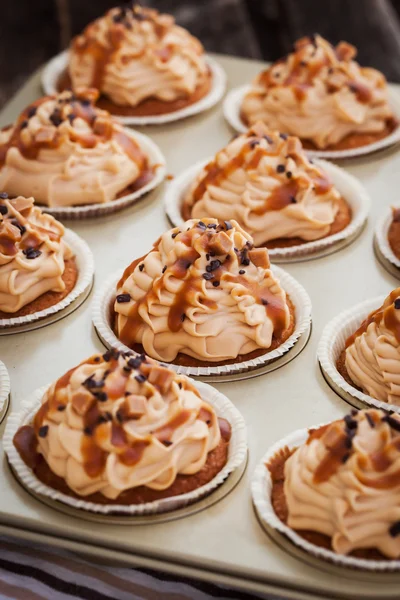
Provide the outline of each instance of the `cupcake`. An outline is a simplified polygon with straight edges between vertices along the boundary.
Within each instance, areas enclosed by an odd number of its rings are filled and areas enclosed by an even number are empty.
[[[55,305],[68,295],[75,286],[78,275],[78,268],[72,251],[64,240],[64,227],[50,215],[44,214],[39,207],[35,206],[33,198],[18,197],[9,200],[6,193],[1,193],[0,198],[0,319],[30,315]]]
[[[323,169],[310,161],[307,157],[298,138],[272,132],[263,123],[258,122],[245,133],[235,138],[223,149],[201,171],[185,196],[182,207],[183,219],[194,218],[215,217],[221,220],[235,219],[253,238],[255,245],[276,248],[294,246],[321,239],[342,231],[350,223],[352,216],[351,208],[335,187]]]
[[[392,220],[389,226],[388,233],[388,242],[391,249],[396,258],[400,260],[400,208],[392,208]]]
[[[106,203],[140,189],[154,177],[154,169],[149,167],[148,159],[135,140],[134,135],[129,133],[106,112],[95,107],[93,103],[97,95],[96,91],[88,90],[80,93],[65,92],[53,97],[42,97],[23,111],[13,126],[0,131],[0,188],[12,196],[33,194],[37,203],[52,207],[62,207]]]
[[[59,81],[59,90],[70,86],[74,91],[92,86],[100,91],[98,105],[114,114],[129,116],[161,115],[177,111],[198,101],[210,92],[212,78],[201,43],[184,29],[176,25],[173,17],[135,4],[130,6],[114,8],[87,26],[85,30],[72,41],[67,72],[62,75]]]
[[[142,351],[158,360],[186,366],[199,366],[231,364],[254,358],[278,347],[293,333],[295,324],[293,305],[271,270],[267,250],[254,248],[252,238],[234,220],[220,224],[217,219],[194,219],[186,222],[183,226],[166,232],[156,241],[152,250],[129,265],[117,285],[114,307],[114,332],[122,343],[137,351]]]
[[[331,550],[338,555],[348,555],[366,559],[383,560],[399,559],[400,555],[400,479],[399,475],[400,455],[400,416],[388,414],[381,410],[370,409],[359,411],[353,410],[350,415],[326,425],[309,430],[307,440],[295,449],[281,448],[267,464],[272,482],[272,506],[279,519],[302,538],[313,545]]]
[[[231,427],[228,421],[219,419],[213,406],[203,400],[198,390],[186,377],[176,374],[144,356],[109,351],[104,354],[96,354],[70,370],[47,389],[42,399],[42,403],[30,422],[19,427],[13,438],[13,444],[25,464],[45,486],[71,497],[105,505],[137,505],[184,494],[197,490],[215,478],[227,462],[230,443]]]
[[[336,365],[339,372],[348,383],[377,400],[400,406],[400,287],[391,292],[384,302],[382,306],[370,313],[360,326],[346,341],[345,346],[339,356]]]
[[[256,78],[241,105],[242,120],[249,126],[261,120],[271,128],[300,137],[307,149],[342,150],[364,146],[388,136],[398,125],[388,102],[388,92],[386,80],[382,74],[374,69],[361,67],[354,59],[357,49],[345,42],[341,42],[335,47],[316,34],[298,41],[293,52],[275,63]]]

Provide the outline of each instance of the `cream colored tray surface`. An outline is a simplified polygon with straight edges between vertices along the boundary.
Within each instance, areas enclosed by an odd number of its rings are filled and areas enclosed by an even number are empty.
[[[247,424],[249,448],[249,464],[240,482],[226,497],[204,510],[178,520],[134,526],[93,523],[68,515],[63,515],[33,498],[18,484],[3,457],[0,463],[0,532],[10,531],[26,540],[38,539],[91,554],[97,560],[108,559],[120,564],[159,568],[181,575],[189,575],[253,590],[295,599],[399,599],[400,575],[353,574],[348,570],[322,568],[318,562],[305,562],[275,541],[262,529],[253,510],[250,491],[250,480],[256,466],[269,447],[292,431],[333,419],[349,411],[349,405],[332,390],[324,380],[316,360],[316,350],[324,326],[343,310],[366,299],[386,294],[397,285],[396,279],[381,267],[373,252],[374,225],[388,206],[398,203],[398,174],[400,170],[400,153],[393,148],[362,158],[340,163],[342,167],[361,180],[372,200],[370,220],[362,235],[349,246],[333,254],[312,261],[287,265],[287,270],[308,290],[313,306],[313,330],[309,342],[300,354],[280,368],[253,379],[215,384],[240,410]],[[12,410],[16,410],[24,398],[93,352],[104,348],[91,326],[91,301],[86,301],[80,308],[59,322],[38,330],[0,338],[0,358],[13,375]],[[87,241],[93,252],[96,265],[96,290],[111,275],[125,266],[132,256],[140,256],[169,225],[164,214],[161,190],[154,190],[146,199],[120,213],[86,222],[74,222],[69,225]],[[146,131],[165,153],[170,174],[177,175],[200,159],[213,154],[231,138],[231,130],[223,118],[221,107],[215,107],[208,112],[185,121]],[[257,74],[262,67],[261,63],[223,57],[218,59],[226,71],[231,88],[242,85]],[[22,107],[40,95],[40,74],[36,74],[0,116],[1,124],[9,123]],[[3,423],[0,427],[0,440],[4,427]]]

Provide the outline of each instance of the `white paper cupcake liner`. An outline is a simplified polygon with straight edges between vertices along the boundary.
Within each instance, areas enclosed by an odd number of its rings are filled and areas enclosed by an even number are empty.
[[[0,318],[0,329],[13,328],[17,328],[23,325],[27,325],[55,314],[63,310],[82,295],[92,285],[94,273],[94,262],[92,253],[86,242],[74,232],[69,229],[65,229],[65,241],[70,247],[74,254],[78,271],[78,276],[75,286],[67,296],[56,304],[45,309],[24,316],[5,318]]]
[[[339,167],[329,162],[320,159],[313,162],[326,172],[343,198],[347,201],[352,211],[352,218],[348,226],[341,231],[322,239],[285,248],[268,249],[268,253],[272,261],[277,260],[284,262],[286,260],[301,260],[307,257],[317,258],[335,245],[346,240],[352,240],[364,225],[368,216],[370,205],[370,199],[365,189],[357,179]],[[167,184],[167,190],[164,197],[164,205],[167,216],[174,226],[181,226],[184,222],[181,212],[185,196],[199,173],[212,158],[198,162],[184,171],[177,177]]]
[[[393,218],[392,210],[390,208],[385,214],[379,221],[375,230],[375,239],[379,249],[384,258],[394,265],[396,267],[400,269],[400,260],[396,257],[391,248],[388,239],[388,234],[390,226],[392,222]],[[400,277],[400,270],[399,274]]]
[[[254,505],[262,523],[284,535],[299,548],[310,554],[340,566],[371,571],[395,571],[400,570],[400,560],[372,560],[337,554],[333,551],[321,547],[306,540],[279,519],[274,510],[271,497],[272,493],[272,481],[270,472],[266,465],[284,448],[294,449],[305,443],[308,437],[309,429],[301,429],[293,432],[283,439],[275,443],[266,453],[256,468],[251,483],[251,491]],[[323,426],[322,424],[312,428],[314,429]]]
[[[213,366],[212,362],[208,367],[191,367],[176,365],[172,363],[160,363],[179,373],[187,375],[203,377],[236,373],[256,369],[282,356],[292,348],[311,323],[311,301],[305,289],[290,275],[279,267],[272,265],[273,274],[278,278],[283,288],[289,296],[295,308],[295,329],[291,336],[277,348],[253,359],[223,366]],[[92,318],[93,324],[100,338],[108,349],[112,347],[122,351],[132,351],[117,338],[111,327],[110,318],[115,300],[117,283],[123,274],[122,270],[116,277],[115,273],[97,293],[93,302],[93,309]]]
[[[367,145],[357,148],[342,150],[306,150],[307,154],[312,157],[317,157],[331,159],[343,159],[365,155],[388,147],[400,141],[400,126],[390,134],[382,139]],[[232,90],[228,93],[224,101],[223,110],[225,118],[231,127],[236,131],[240,133],[246,132],[248,128],[242,120],[240,114],[241,107],[244,97],[251,89],[251,85],[243,85]],[[389,103],[396,117],[400,120],[400,94],[395,90],[389,87]]]
[[[143,196],[161,184],[165,178],[166,174],[166,161],[160,149],[148,136],[124,127],[124,132],[138,143],[140,147],[149,159],[149,167],[155,167],[154,177],[148,183],[139,189],[133,192],[109,202],[90,204],[79,206],[75,206],[49,207],[41,204],[42,211],[48,213],[59,219],[71,219],[75,220],[102,216],[114,213],[135,203]]]
[[[133,125],[137,126],[156,125],[177,121],[205,111],[212,107],[220,101],[224,94],[226,87],[226,74],[220,65],[214,59],[207,55],[206,62],[211,71],[212,77],[212,85],[207,95],[191,105],[167,114],[150,116],[124,116],[117,113],[112,113],[125,125]],[[60,75],[65,71],[68,61],[68,51],[64,51],[56,56],[48,62],[43,71],[42,76],[42,86],[45,94],[50,95],[57,94],[57,83]]]
[[[6,367],[4,363],[0,360],[0,416],[7,401],[10,394],[10,380],[8,372]]]
[[[193,382],[200,392],[203,399],[215,408],[218,416],[227,419],[231,426],[231,438],[229,444],[228,459],[226,464],[216,476],[209,482],[195,490],[173,497],[136,505],[100,504],[87,501],[83,498],[79,500],[62,493],[42,483],[23,461],[13,443],[13,438],[19,427],[30,424],[34,415],[41,405],[42,397],[48,386],[35,391],[28,399],[23,402],[19,411],[11,414],[8,419],[3,439],[3,446],[9,461],[17,476],[24,486],[36,493],[56,501],[61,502],[74,508],[105,515],[122,514],[133,516],[166,512],[180,508],[199,500],[212,492],[222,484],[232,472],[242,464],[246,457],[247,451],[247,434],[245,422],[241,414],[228,398],[214,388],[202,382]]]
[[[317,355],[322,369],[328,378],[335,385],[349,395],[363,403],[366,408],[378,408],[393,412],[400,413],[400,407],[386,402],[380,401],[350,385],[337,370],[336,363],[341,353],[345,347],[346,341],[359,327],[364,319],[374,310],[382,305],[386,296],[381,296],[376,298],[367,300],[341,313],[335,318],[327,324],[323,331],[318,347]]]

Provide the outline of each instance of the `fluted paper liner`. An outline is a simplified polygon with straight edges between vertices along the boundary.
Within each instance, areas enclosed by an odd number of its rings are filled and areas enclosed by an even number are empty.
[[[231,426],[232,434],[229,444],[228,459],[226,464],[218,474],[209,482],[193,491],[172,497],[135,505],[99,504],[71,497],[42,483],[34,474],[32,470],[24,463],[13,443],[14,435],[20,427],[31,423],[34,415],[41,405],[43,396],[49,385],[37,390],[27,399],[23,402],[19,411],[11,414],[8,419],[3,439],[3,446],[9,461],[19,480],[29,489],[38,494],[78,509],[105,515],[122,514],[135,516],[165,512],[178,509],[199,500],[219,487],[234,470],[242,464],[246,457],[247,449],[247,435],[245,422],[241,414],[228,398],[214,388],[202,382],[193,382],[201,394],[202,398],[215,408],[217,415],[228,420]]]
[[[311,323],[311,301],[305,289],[288,273],[275,265],[272,265],[272,272],[279,280],[281,285],[290,297],[295,309],[295,329],[291,336],[283,343],[272,351],[266,350],[265,354],[249,360],[227,365],[218,366],[211,364],[206,367],[190,367],[161,362],[165,366],[170,368],[179,373],[194,376],[207,376],[224,375],[243,372],[259,368],[272,361],[282,356],[292,348]],[[111,327],[110,318],[113,313],[113,307],[116,295],[117,284],[123,273],[122,270],[116,277],[115,273],[97,293],[94,300],[92,318],[94,326],[104,344],[109,348],[113,347],[121,351],[132,351],[117,338]]]
[[[65,242],[69,245],[74,254],[77,266],[78,274],[76,284],[69,294],[63,299],[54,305],[42,310],[24,316],[5,318],[0,318],[0,329],[12,328],[30,324],[55,314],[63,310],[67,307],[86,291],[92,284],[94,273],[94,262],[92,253],[86,242],[73,231],[66,228],[64,238]]]
[[[254,505],[262,522],[286,537],[299,548],[312,555],[340,566],[371,571],[400,571],[400,560],[373,560],[338,554],[332,550],[321,547],[306,540],[294,530],[280,520],[276,514],[272,504],[272,481],[270,472],[266,465],[282,450],[287,447],[291,450],[303,445],[307,440],[309,433],[309,429],[301,429],[293,432],[283,439],[275,443],[266,453],[256,468],[251,483],[251,491]],[[324,425],[320,424],[311,429],[316,429]]]
[[[56,206],[52,207],[40,205],[43,212],[48,213],[59,219],[71,219],[75,220],[102,216],[114,213],[131,205],[138,201],[141,197],[157,187],[162,183],[166,175],[166,161],[160,149],[148,136],[124,127],[124,133],[138,143],[141,149],[149,159],[149,167],[155,167],[154,176],[149,182],[139,189],[133,192],[109,202],[82,205],[78,206]]]
[[[378,400],[349,384],[337,370],[336,363],[341,353],[345,347],[346,341],[360,326],[363,320],[374,310],[382,306],[386,296],[381,296],[376,298],[367,300],[349,309],[342,312],[335,318],[327,324],[323,331],[317,352],[319,361],[323,371],[334,383],[348,394],[362,402],[366,408],[377,408],[393,412],[400,413],[400,406]]]
[[[0,414],[4,406],[4,405],[8,398],[10,393],[10,380],[8,372],[6,367],[4,363],[0,360]]]
[[[206,54],[206,62],[211,71],[212,77],[212,83],[211,88],[205,96],[196,102],[188,106],[170,113],[162,115],[146,116],[120,116],[116,113],[112,113],[125,125],[145,126],[148,125],[158,125],[180,120],[205,111],[212,107],[219,102],[225,93],[226,85],[226,76],[225,72],[219,63]],[[68,50],[59,54],[49,61],[43,71],[41,81],[44,92],[48,95],[53,95],[57,93],[57,83],[60,76],[66,69],[68,61]]]
[[[356,178],[332,163],[322,160],[314,160],[315,164],[326,172],[341,195],[348,203],[352,211],[352,217],[350,222],[342,231],[318,240],[284,248],[269,249],[268,253],[272,261],[276,260],[285,261],[307,258],[317,258],[329,248],[354,236],[362,229],[368,216],[370,205],[370,199],[364,187]],[[167,189],[164,199],[165,210],[169,219],[174,226],[180,226],[185,222],[181,213],[184,199],[190,187],[200,172],[211,159],[207,159],[199,162],[187,169],[167,184]]]
[[[308,156],[332,159],[342,159],[365,155],[388,147],[400,141],[400,125],[394,131],[384,138],[364,146],[343,150],[305,150]],[[241,119],[240,111],[244,97],[251,89],[251,85],[243,85],[232,90],[228,93],[224,101],[223,110],[225,118],[231,127],[236,131],[240,133],[246,132],[248,128]],[[394,113],[396,118],[400,120],[400,94],[395,90],[389,87],[389,103]]]
[[[375,230],[375,237],[378,247],[384,258],[394,265],[396,267],[400,269],[400,260],[396,257],[391,248],[388,239],[388,234],[390,226],[393,220],[393,214],[390,208],[385,214],[379,221]]]

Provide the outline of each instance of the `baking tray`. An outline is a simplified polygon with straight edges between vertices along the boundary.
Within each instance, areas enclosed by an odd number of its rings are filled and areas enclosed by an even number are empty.
[[[15,480],[3,456],[0,460],[0,533],[12,534],[24,540],[42,541],[89,555],[98,561],[106,560],[115,564],[159,569],[183,576],[195,577],[237,587],[248,591],[280,594],[289,599],[399,599],[400,576],[366,575],[305,559],[260,526],[252,506],[249,483],[255,466],[270,445],[294,430],[343,416],[350,406],[332,390],[323,378],[316,360],[316,349],[324,325],[342,310],[366,298],[387,293],[397,285],[396,279],[384,269],[373,255],[373,226],[387,207],[397,202],[400,155],[397,147],[370,156],[340,162],[342,166],[362,181],[373,200],[368,226],[351,245],[323,258],[284,266],[309,292],[313,306],[313,328],[310,340],[299,355],[280,368],[253,379],[213,384],[235,403],[247,422],[249,441],[249,462],[243,477],[229,494],[205,510],[170,522],[142,524],[138,526],[92,523],[50,508],[26,492]],[[11,411],[31,392],[44,385],[95,351],[104,349],[91,326],[91,302],[89,298],[82,306],[62,320],[37,330],[0,338],[0,358],[8,365],[12,387]],[[169,226],[163,211],[162,190],[156,190],[136,205],[112,216],[69,225],[88,242],[94,254],[96,266],[95,288],[99,287],[106,277],[149,249],[153,241]],[[168,173],[177,174],[195,162],[216,152],[233,136],[218,105],[207,113],[160,128],[147,126],[144,131],[159,144],[167,159]],[[252,79],[263,67],[263,63],[225,57],[217,57],[227,72],[230,88]],[[0,125],[12,121],[20,109],[40,95],[40,73],[36,73],[0,115]]]

